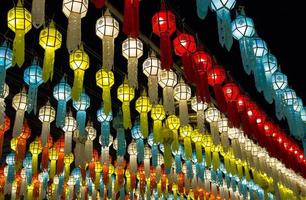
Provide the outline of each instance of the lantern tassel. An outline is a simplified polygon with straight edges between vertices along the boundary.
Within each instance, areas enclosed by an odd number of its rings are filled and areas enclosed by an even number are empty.
[[[64,125],[64,119],[66,115],[66,102],[61,100],[59,101],[58,102],[58,103],[56,115],[56,127],[60,128],[61,127]]]
[[[150,176],[150,158],[145,158],[144,161],[144,169],[146,177],[147,178],[151,177]]]
[[[262,92],[263,90],[264,84],[263,86],[264,82],[264,78],[265,78],[263,65],[262,64],[262,57],[258,57],[260,58],[256,58],[256,67],[254,71],[254,75],[255,85],[258,92]]]
[[[123,32],[127,35],[133,37],[138,37],[139,35],[139,0],[125,0],[124,3],[124,15]]]
[[[123,118],[123,125],[125,129],[129,129],[128,128],[130,129],[132,127],[130,113],[130,106],[128,102],[123,102],[122,106]]]
[[[214,149],[213,154],[212,160],[213,168],[215,171],[219,168],[220,164],[220,160],[218,151],[215,150]]]
[[[192,148],[191,141],[190,137],[185,137],[184,140],[184,148],[185,156],[187,160],[191,159],[192,155]]]
[[[102,122],[101,125],[102,143],[102,147],[108,147],[109,141],[110,129],[109,122]]]
[[[147,138],[148,134],[148,118],[147,113],[145,113],[141,112],[140,117],[140,124],[141,132],[145,140]]]
[[[160,46],[161,64],[161,68],[169,71],[173,64],[172,54],[171,45],[170,35],[167,33],[162,33],[160,36]]]
[[[236,101],[232,101],[228,103],[227,110],[228,117],[231,123],[229,123],[229,127],[239,127],[240,125],[240,118],[237,108]]]
[[[44,59],[43,63],[43,67],[42,78],[44,81],[45,82],[47,82],[49,79],[52,80],[54,68],[55,53],[54,49],[50,48],[46,48],[45,51]]]
[[[42,147],[45,147],[47,143],[48,139],[48,136],[50,132],[50,123],[48,122],[43,122],[42,125],[41,139]]]
[[[49,154],[48,149],[49,151],[48,147],[44,147],[42,151],[42,155],[41,160],[42,169],[44,170],[48,169],[48,160]]]
[[[90,162],[92,160],[93,154],[93,142],[91,140],[87,140],[85,143],[85,153],[86,159],[85,157],[86,162]]]
[[[191,83],[195,81],[195,74],[193,70],[192,60],[190,54],[186,53],[182,56],[182,60],[184,71],[185,76],[188,82]]]
[[[210,125],[210,129],[212,137],[213,144],[216,145],[220,144],[220,137],[218,127],[218,123],[216,122],[211,122]]]
[[[138,73],[138,59],[136,58],[129,58],[128,61],[128,80],[129,86],[137,89],[138,87],[137,75]]]
[[[240,48],[242,61],[245,72],[249,75],[250,75],[252,70],[252,66],[255,61],[254,60],[254,55],[252,47],[252,40],[249,38],[243,37],[240,41],[239,39],[239,44]]]
[[[81,14],[79,13],[71,12],[69,17],[68,20],[67,38],[66,45],[69,52],[71,52],[79,46],[81,42]]]
[[[79,110],[77,113],[76,118],[78,126],[80,136],[84,136],[85,134],[86,117],[86,111],[82,110]]]
[[[174,151],[178,151],[179,149],[179,145],[178,132],[177,131],[173,131],[173,135],[172,150]]]
[[[204,110],[198,110],[197,113],[197,128],[198,128],[200,133],[205,133],[204,117]]]
[[[222,113],[226,112],[226,103],[223,91],[221,85],[214,85],[213,87],[214,91],[214,95],[215,95],[218,107],[221,113],[222,111]]]
[[[108,115],[111,111],[112,110],[111,97],[110,87],[106,87],[104,88],[103,89],[102,97],[103,101],[103,105],[105,114]]]
[[[231,47],[232,47],[233,41],[231,29],[231,19],[230,12],[226,9],[222,9],[218,11],[217,12],[217,21],[218,25],[219,43],[222,45],[220,46],[225,46],[228,51],[230,51]]]
[[[161,131],[162,125],[162,121],[160,120],[154,120],[153,123],[153,141],[154,143],[158,143],[161,142],[160,129]]]
[[[112,69],[114,60],[114,38],[109,36],[104,36],[103,39],[102,43],[103,53],[102,57],[103,61],[103,69],[108,72],[109,71]]]
[[[51,160],[50,169],[50,179],[53,179],[55,175],[56,167],[56,160]]]
[[[6,76],[6,70],[4,66],[3,67],[1,63],[0,68],[0,98],[3,98],[4,87]]]
[[[25,32],[21,30],[16,30],[15,35],[15,37],[13,43],[13,63],[18,63],[16,64],[20,67],[22,67],[23,63],[24,63],[25,53]]]
[[[0,124],[3,124],[4,123],[5,115],[5,109],[6,103],[5,105],[4,98],[3,100],[0,96]]]
[[[130,155],[130,163],[131,171],[134,173],[138,172],[137,171],[137,156],[135,155]]]
[[[36,175],[37,173],[38,159],[38,154],[32,154],[32,166],[33,174]]]
[[[172,155],[171,146],[169,144],[165,144],[167,145],[164,145],[164,164],[166,168],[171,168],[172,160]]]
[[[72,143],[72,132],[65,132],[64,148],[64,152],[66,156],[68,154],[71,153]]]
[[[2,157],[3,146],[4,138],[4,133],[0,133],[0,157]]]
[[[173,88],[171,87],[165,87],[163,90],[163,103],[165,110],[166,114],[175,114],[174,98],[173,93]]]
[[[33,0],[32,5],[31,13],[32,15],[32,22],[33,26],[37,29],[42,26],[45,22],[45,0]]]
[[[198,17],[202,20],[204,20],[207,15],[208,11],[208,8],[211,2],[211,0],[196,0],[197,9],[197,13]]]
[[[14,124],[13,131],[13,137],[15,138],[19,136],[21,134],[22,130],[23,123],[24,119],[24,115],[25,111],[23,110],[18,109],[16,112]]]
[[[120,128],[117,131],[118,146],[117,155],[124,157],[122,156],[124,156],[126,152],[125,151],[126,147],[125,149],[125,134],[124,129]]]
[[[211,166],[211,148],[209,147],[205,147],[205,157],[206,165],[209,169]]]
[[[158,104],[158,77],[156,76],[149,76],[148,79],[148,92],[150,103],[153,105]]]
[[[139,138],[141,139],[137,139],[136,141],[137,153],[138,162],[141,163],[144,159],[144,143],[143,139]]]
[[[201,163],[203,158],[202,157],[202,146],[201,142],[196,142],[195,147],[196,145],[196,156],[198,163]]]
[[[28,95],[27,108],[27,112],[30,113],[34,110],[34,114],[36,114],[37,110],[37,92],[38,88],[36,87],[30,86],[29,88]]]
[[[189,123],[188,108],[187,101],[183,100],[180,100],[179,103],[179,116],[181,125],[184,126],[188,124]]]
[[[83,87],[84,73],[86,72],[80,69],[78,69],[74,71],[74,80],[72,89],[71,94],[73,100],[75,101],[79,100],[81,94],[83,89]]]

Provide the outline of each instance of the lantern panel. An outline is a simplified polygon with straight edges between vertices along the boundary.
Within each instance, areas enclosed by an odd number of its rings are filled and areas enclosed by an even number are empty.
[[[154,33],[159,36],[164,33],[166,33],[170,35],[174,33],[176,29],[176,23],[175,16],[171,11],[165,10],[161,10],[161,11],[156,13],[152,18],[152,22],[153,30]]]
[[[10,10],[7,17],[8,27],[13,31],[20,30],[25,32],[26,34],[32,27],[32,18],[31,13],[20,4],[18,4],[18,5]]]
[[[196,111],[195,112],[199,111],[203,111],[207,109],[208,105],[205,101],[204,104],[201,100],[201,102],[198,102],[197,97],[193,97],[191,100],[191,106],[192,110]]]
[[[85,71],[85,70],[89,68],[89,57],[87,53],[81,48],[79,49],[77,49],[70,54],[69,58],[70,68],[73,70],[80,69]]]
[[[108,122],[112,121],[113,117],[112,112],[108,112],[110,113],[107,115],[105,114],[104,109],[105,108],[99,108],[101,109],[97,110],[97,118],[99,122]]]
[[[65,117],[65,122],[63,127],[62,128],[63,131],[66,132],[72,132],[76,130],[77,128],[77,123],[75,119],[70,115],[69,115]]]
[[[137,125],[136,123],[131,130],[132,137],[136,140],[139,139],[143,139],[143,135],[141,131],[139,123],[137,121]]]
[[[38,86],[43,83],[42,74],[42,70],[40,66],[36,64],[34,64],[29,67],[25,69],[24,74],[24,81],[29,85],[34,86]]]
[[[58,101],[60,100],[67,101],[71,99],[71,87],[64,81],[62,81],[54,87],[53,94],[54,98]]]
[[[268,48],[266,42],[260,38],[257,37],[253,39],[253,47],[252,45],[254,54],[256,57],[261,57],[267,54],[268,52]]]
[[[35,140],[36,141],[33,141],[30,145],[29,149],[32,154],[39,154],[41,152],[42,148],[41,143],[39,141]]]
[[[158,75],[158,80],[159,84],[162,88],[167,87],[174,87],[177,83],[177,77],[176,73],[171,70],[167,71],[168,70],[159,70]]]
[[[203,51],[196,51],[192,56],[193,63],[194,65],[194,69],[195,69],[199,72],[204,71],[205,73],[208,69],[212,68],[212,60],[211,56],[207,53]]]
[[[5,41],[0,47],[0,64],[1,68],[3,65],[5,68],[6,69],[10,68],[12,65],[13,56],[13,52],[7,45]]]
[[[114,82],[114,76],[113,72],[110,71],[108,72],[103,69],[100,69],[96,74],[96,81],[98,86],[102,88],[106,87],[110,87],[113,86]]]
[[[193,130],[192,126],[188,124],[187,125],[180,127],[179,131],[180,129],[180,136],[184,138],[187,137],[191,136],[191,134]]]
[[[190,99],[191,97],[191,89],[188,85],[183,82],[181,82],[175,86],[174,89],[174,97],[177,101],[184,100],[186,101]]]
[[[116,38],[118,36],[119,32],[119,25],[118,21],[113,18],[112,16],[108,15],[105,14],[105,15],[98,19],[96,25],[96,32],[97,36],[101,39],[105,36]]]
[[[191,132],[191,137],[192,141],[196,143],[197,142],[201,142],[203,139],[203,135],[201,133],[200,134],[198,130],[195,130]]]
[[[87,140],[93,141],[96,137],[96,131],[94,127],[92,126],[86,126],[85,130],[87,131]]]
[[[13,108],[16,110],[26,110],[27,108],[27,94],[25,92],[21,92],[17,94],[13,97],[12,104]]]
[[[141,113],[142,112],[146,112],[146,113],[150,111],[152,107],[152,105],[150,103],[149,98],[145,96],[142,96],[138,98],[136,102],[136,105],[135,106],[137,111]]]
[[[143,66],[143,72],[147,77],[150,76],[157,76],[158,74],[158,72],[161,66],[161,62],[158,58],[154,56],[151,56],[149,57],[144,61]]]
[[[6,156],[6,163],[9,165],[14,165],[15,161],[15,153],[12,152],[10,153]]]
[[[272,85],[274,90],[282,90],[286,88],[288,84],[287,76],[284,74],[280,72],[277,72],[272,75]]]
[[[128,150],[129,155],[137,155],[138,151],[137,153],[137,146],[135,141],[132,141],[128,146],[127,152]]]
[[[266,73],[273,74],[276,70],[277,72],[278,66],[277,60],[275,56],[269,53],[267,54],[263,57],[262,62],[265,72]]]
[[[227,132],[229,127],[228,126],[228,120],[227,118],[223,116],[224,117],[219,118],[218,123],[218,129],[220,133],[222,133]]]
[[[223,91],[226,101],[232,101],[237,99],[239,94],[239,88],[236,84],[232,83],[229,83],[223,86]]]
[[[180,120],[177,116],[173,115],[170,115],[166,120],[166,125],[167,125],[169,129],[174,130],[178,130],[180,126]]]
[[[195,40],[193,36],[188,34],[182,33],[183,34],[179,34],[179,36],[174,39],[173,42],[175,52],[178,56],[182,56],[187,53],[193,54],[196,50],[196,44]]]
[[[73,106],[77,111],[81,111],[79,110],[83,111],[87,109],[88,109],[88,108],[90,105],[90,97],[84,92],[82,92],[78,101],[73,101]]]
[[[205,116],[206,120],[210,123],[213,122],[217,122],[219,120],[220,116],[220,112],[217,108],[211,107],[209,108],[205,111]]]
[[[122,46],[122,52],[123,56],[127,59],[132,58],[140,58],[143,54],[143,45],[141,41],[137,38],[132,38],[130,37],[123,41]]]
[[[39,120],[42,122],[50,122],[54,121],[56,115],[56,111],[55,110],[52,106],[48,105],[46,106],[42,106],[44,107],[40,108],[39,112],[38,116],[39,114]]]
[[[239,15],[232,23],[232,31],[233,37],[237,40],[239,40],[244,37],[252,37],[255,33],[255,29],[253,20],[251,18],[241,15]]]
[[[39,43],[42,47],[42,48],[46,49],[48,48],[56,50],[60,48],[61,46],[62,40],[62,36],[60,32],[55,28],[54,23],[52,26],[52,21],[50,25],[48,25],[50,26],[45,28],[40,32],[39,39]]]
[[[303,102],[301,98],[297,97],[293,102],[293,107],[294,111],[299,112],[302,110],[303,106]]]
[[[305,123],[306,123],[306,108],[304,107],[301,111],[301,115],[300,113],[302,121]]]
[[[159,104],[156,104],[158,105],[154,105],[152,108],[151,113],[151,118],[154,120],[163,120],[165,117],[165,111],[163,106]]]
[[[64,0],[63,2],[63,6],[62,10],[66,17],[68,18],[70,16],[71,12],[76,13],[81,15],[81,19],[82,18],[86,15],[88,8],[88,0]]]
[[[214,67],[208,70],[208,75],[207,73],[208,79],[209,86],[210,85],[212,86],[223,83],[226,78],[226,74],[224,69],[222,67],[218,66],[214,66]]]
[[[212,0],[211,3],[211,7],[214,11],[218,11],[222,9],[230,10],[233,9],[236,3],[236,0]]]
[[[112,145],[113,141],[113,136],[111,135],[109,135],[109,140],[108,147],[110,147]],[[102,135],[100,135],[99,138],[99,144],[103,145],[101,144],[103,144],[102,139]]]
[[[282,100],[284,104],[288,106],[292,106],[297,98],[295,91],[291,89],[285,89],[282,94]]]
[[[134,89],[127,84],[128,83],[124,83],[118,87],[117,94],[118,99],[123,102],[130,102],[134,97],[135,93]]]

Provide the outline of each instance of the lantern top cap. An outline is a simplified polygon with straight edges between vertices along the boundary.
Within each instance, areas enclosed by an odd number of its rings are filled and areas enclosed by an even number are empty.
[[[107,8],[104,14],[104,16],[111,16],[111,14],[109,8]]]

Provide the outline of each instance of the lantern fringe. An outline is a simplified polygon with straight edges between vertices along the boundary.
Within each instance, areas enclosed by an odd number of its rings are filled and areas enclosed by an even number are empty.
[[[123,157],[124,156],[126,152],[125,151],[126,147],[125,149],[126,145],[125,138],[125,134],[124,129],[121,128],[117,129],[117,136],[118,144],[117,157],[118,155]]]
[[[37,97],[38,87],[34,86],[33,88],[33,86],[29,86],[28,94],[27,109],[27,113],[31,113],[34,109],[34,114],[38,113],[37,112]]]
[[[147,138],[148,134],[148,118],[147,113],[145,113],[141,112],[140,115],[140,126],[141,132],[145,140]]]
[[[209,169],[211,166],[211,148],[209,147],[205,147],[205,157],[206,165]]]
[[[32,17],[32,22],[33,26],[37,29],[42,26],[45,22],[45,0],[33,0],[32,5],[31,13]]]
[[[172,55],[171,44],[170,35],[167,33],[161,33],[160,38],[160,46],[161,64],[161,69],[165,70],[164,69],[169,71],[172,67],[173,63]]]
[[[153,123],[153,141],[154,143],[158,143],[161,142],[161,138],[160,133],[162,126],[162,121],[160,120],[154,120]]]
[[[68,154],[71,153],[72,143],[72,132],[65,132],[64,136],[65,134],[64,147],[64,152],[66,156]]]
[[[15,37],[13,43],[13,65],[17,63],[18,66],[21,68],[24,62],[25,56],[25,32],[21,30],[16,30],[15,33]]]
[[[196,116],[197,114],[197,127],[200,133],[205,133],[205,129],[204,120],[205,119],[204,116],[204,110],[198,110]]]
[[[123,102],[122,106],[123,118],[123,125],[125,129],[129,129],[128,128],[130,129],[132,126],[130,112],[130,106],[129,102]]]
[[[173,131],[173,135],[172,150],[174,151],[178,151],[179,149],[179,145],[178,132],[177,131]]]
[[[218,26],[219,42],[222,45],[220,46],[225,46],[228,51],[230,51],[231,47],[232,47],[233,41],[231,29],[231,19],[230,12],[226,9],[221,9],[217,11],[217,22]]]
[[[169,169],[170,167],[171,169],[172,161],[172,156],[171,145],[169,144],[164,144],[164,163],[165,167]]]
[[[201,163],[203,159],[202,154],[202,146],[201,142],[196,142],[195,146],[196,148],[196,154],[197,162],[200,163]]]
[[[45,51],[44,59],[43,64],[42,78],[44,82],[46,82],[50,79],[52,81],[54,70],[55,52],[55,50],[51,48],[46,48]]]
[[[47,143],[48,139],[48,136],[50,132],[50,123],[48,122],[43,122],[42,124],[41,139],[42,147],[45,147]]]
[[[56,169],[56,160],[51,160],[50,165],[50,174],[49,172],[50,176],[50,179],[53,179],[55,175]]]
[[[258,57],[260,58],[256,58],[256,68],[254,69],[254,73],[253,73],[254,75],[255,85],[258,92],[262,92],[263,91],[264,83],[265,80],[263,79],[265,78],[263,65],[262,62],[262,57]]]
[[[138,82],[137,78],[138,70],[138,59],[136,58],[128,58],[128,67],[127,65],[128,71],[128,82],[130,87],[137,89],[138,87]]]
[[[181,126],[184,126],[188,124],[189,122],[188,108],[187,101],[185,100],[180,100],[179,103],[179,114]]]
[[[153,105],[158,104],[158,77],[156,76],[151,76],[151,74],[148,78],[148,92],[150,103]]]
[[[229,151],[230,143],[229,145],[228,134],[224,132],[222,133],[221,134],[221,144],[223,148],[223,149],[225,152]]]
[[[137,38],[139,35],[139,1],[141,0],[125,0],[124,3],[124,15],[123,32],[128,36]]]
[[[80,136],[84,136],[86,132],[85,133],[86,117],[86,111],[82,110],[81,110],[77,111],[77,113],[76,118],[79,132]]]
[[[6,76],[6,70],[4,66],[1,66],[0,69],[0,98],[1,100],[4,96],[3,97],[4,93],[5,82]]]
[[[192,155],[192,154],[191,138],[189,137],[185,137],[184,140],[184,148],[185,156],[187,160],[191,159]]]
[[[83,87],[83,83],[85,71],[84,71],[80,69],[76,69],[74,72],[74,79],[73,86],[71,92],[71,96],[74,101],[78,101],[80,98],[81,92],[82,94]]]
[[[80,166],[80,145],[81,145],[79,141],[76,141],[76,142],[74,150],[74,155],[79,155],[74,157],[74,161],[76,166]]]
[[[79,46],[81,42],[81,14],[79,13],[71,12],[69,17],[68,20],[67,36],[66,45],[69,53],[70,52],[71,52]]]
[[[102,42],[103,53],[102,57],[103,61],[103,69],[108,72],[109,71],[112,69],[114,61],[114,38],[109,36],[104,36]]]
[[[58,103],[56,115],[56,127],[60,128],[61,127],[63,126],[65,121],[64,121],[66,114],[66,102],[64,100],[60,100],[59,102],[58,100]]]
[[[171,87],[165,87],[163,90],[163,103],[166,114],[172,115],[170,114],[175,114],[174,98],[173,93],[173,88]]]
[[[80,166],[85,166],[86,162],[85,164],[85,154],[84,156],[85,152],[85,144],[84,143],[80,143],[79,150],[80,148],[80,153],[77,155],[80,155],[79,162],[80,162]],[[72,140],[71,141],[72,143]]]
[[[139,138],[141,139],[138,139],[136,140],[137,154],[138,163],[141,163],[144,159],[144,144],[143,139]]]
[[[236,101],[230,101],[232,102],[228,102],[227,110],[228,118],[230,122],[229,125],[230,128],[235,127],[239,127],[240,125],[240,118],[237,107]]]
[[[210,129],[212,137],[213,144],[216,145],[220,144],[220,137],[218,127],[218,122],[211,122],[210,125]]]
[[[186,79],[189,82],[187,83],[191,83],[195,81],[195,74],[193,68],[192,58],[190,54],[189,53],[185,53],[182,57],[182,61],[184,70],[184,72]]]
[[[182,167],[181,156],[178,154],[176,154],[175,157],[175,162],[176,170],[176,174],[178,174],[182,171]]]
[[[6,105],[3,98],[0,97],[0,124],[3,124],[4,123],[5,115],[5,109]]]
[[[23,124],[25,111],[23,110],[18,109],[16,112],[14,124],[13,131],[13,138],[14,138],[18,137],[21,133],[22,132],[22,128]]]
[[[137,171],[137,155],[130,155],[130,164],[131,172],[136,173]]]
[[[220,164],[219,152],[215,150],[213,152],[212,162],[214,171],[215,170],[217,170],[219,168]]]
[[[107,116],[112,110],[111,97],[110,87],[106,87],[104,88],[103,89],[102,95],[103,103],[104,111]]]
[[[32,154],[32,171],[33,175],[36,175],[37,173],[38,159],[38,154]]]
[[[90,162],[92,160],[93,154],[93,142],[90,140],[86,140],[85,145],[85,158],[86,156],[85,160],[86,162]]]
[[[196,0],[197,9],[197,13],[198,17],[202,20],[204,20],[207,15],[208,11],[208,8],[211,2],[211,0]]]
[[[214,95],[215,95],[218,107],[220,111],[220,112],[225,113],[227,108],[226,105],[225,97],[223,92],[222,87],[221,85],[214,85],[213,87],[214,91]]]
[[[46,145],[46,147],[43,147],[41,159],[41,166],[43,170],[49,169],[48,168],[48,166],[49,152],[48,153],[49,149]]]
[[[101,134],[102,140],[102,147],[108,147],[109,141],[110,129],[109,122],[102,122],[101,125],[101,132],[102,136]]]
[[[145,158],[144,161],[144,169],[146,177],[147,178],[151,177],[150,176],[150,158]]]
[[[243,38],[239,40],[239,44],[240,48],[241,56],[244,69],[247,74],[250,75],[252,70],[252,65],[254,64],[255,60],[253,51],[252,46],[253,45],[252,40],[251,38],[243,37]]]

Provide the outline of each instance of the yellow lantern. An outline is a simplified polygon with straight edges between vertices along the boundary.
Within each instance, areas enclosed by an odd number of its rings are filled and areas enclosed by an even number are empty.
[[[148,118],[147,113],[151,111],[152,107],[152,106],[150,103],[149,99],[146,95],[146,94],[145,90],[142,94],[136,101],[135,107],[138,112],[140,113],[140,124],[141,132],[144,138],[147,138],[148,134]]]
[[[188,107],[187,102],[191,97],[191,88],[185,83],[184,82],[182,78],[174,88],[174,97],[179,103],[179,116],[181,125],[187,125],[189,122]]]
[[[156,104],[158,105],[153,105],[153,106],[151,110],[151,117],[153,120],[153,142],[156,143],[162,142],[161,139],[160,133],[162,126],[162,120],[166,119],[165,118],[165,112],[164,107],[160,104]]]
[[[20,0],[18,0],[17,6],[8,11],[7,18],[8,27],[14,32],[15,32],[15,36],[13,44],[13,63],[18,63],[16,64],[20,67],[23,65],[25,56],[25,43],[24,39],[25,35],[32,27],[32,18],[31,14],[28,10],[24,8]]]
[[[71,164],[74,160],[74,155],[71,153],[67,154],[64,156],[65,174],[64,172],[65,180],[69,180],[68,179],[70,175],[70,166]]]
[[[220,117],[220,112],[217,108],[213,107],[209,107],[205,112],[205,117],[206,121],[210,123],[210,129],[213,141],[214,144],[216,145],[220,144],[220,137],[218,129],[218,121],[221,116]]]
[[[23,88],[21,92],[16,94],[13,98],[12,103],[13,108],[16,110],[15,120],[14,123],[13,132],[13,136],[14,138],[19,136],[21,134],[23,122],[24,120],[24,114],[27,109],[27,99],[28,101],[26,90],[25,92],[25,88]]]
[[[45,52],[43,66],[43,73],[42,77],[44,81],[45,82],[46,82],[50,79],[52,80],[54,68],[55,52],[55,51],[61,47],[62,40],[62,36],[60,32],[55,28],[55,24],[52,20],[48,27],[45,28],[41,30],[39,37],[39,43],[41,47],[45,49]]]
[[[111,88],[114,84],[114,75],[112,71],[107,71],[103,69],[100,69],[96,74],[96,83],[101,89],[102,87],[102,97],[104,106],[104,111],[107,116],[112,109],[111,106]]]
[[[100,175],[102,170],[102,166],[101,162],[97,161],[95,161],[95,185],[98,189],[99,187],[100,179]]]
[[[179,146],[178,135],[178,130],[180,126],[180,120],[177,116],[173,115],[170,115],[166,120],[166,124],[169,129],[173,132],[173,137],[172,150],[174,151],[178,151]]]
[[[196,151],[196,157],[198,162],[201,163],[202,161],[202,148],[203,136],[196,128],[193,132],[192,130],[191,137],[192,141],[195,143]]]
[[[49,152],[49,158],[51,162],[50,163],[50,169],[49,178],[52,179],[53,179],[54,176],[56,171],[56,162],[58,158],[58,154],[55,148],[55,147],[51,148],[50,147],[48,154]]]
[[[184,141],[184,148],[185,156],[187,160],[190,160],[192,156],[192,152],[191,139],[191,134],[193,131],[193,129],[191,125],[187,124],[188,125],[182,126],[180,128],[180,135],[183,139]]]
[[[88,54],[84,51],[83,45],[80,46],[80,47],[72,52],[69,57],[70,68],[74,71],[74,81],[71,93],[72,99],[75,101],[79,100],[80,95],[83,89],[83,82],[85,71],[86,70],[89,68],[89,58]]]
[[[204,111],[207,109],[208,105],[206,102],[198,101],[198,100],[196,96],[191,99],[191,106],[192,110],[196,112],[197,118],[197,129],[202,133],[206,132],[205,131],[205,126],[204,121],[205,123],[205,118]]]
[[[126,76],[123,83],[123,84],[120,85],[117,90],[117,95],[118,99],[122,102],[123,122],[123,125],[125,129],[131,128],[132,126],[130,112],[130,101],[133,100],[135,93],[134,89],[131,87],[130,87],[126,78]]]
[[[38,159],[38,155],[41,153],[42,149],[41,142],[36,139],[36,140],[31,143],[29,149],[30,153],[31,151],[32,157],[32,166],[33,174],[37,174],[37,169]]]
[[[172,157],[171,144],[173,147],[174,139],[174,135],[173,131],[166,127],[162,129],[161,133],[163,137],[164,155],[164,164],[166,168],[171,168],[172,164]],[[175,151],[177,150],[172,150]],[[178,120],[179,122],[179,119]]]

